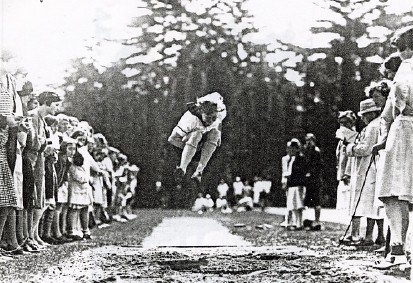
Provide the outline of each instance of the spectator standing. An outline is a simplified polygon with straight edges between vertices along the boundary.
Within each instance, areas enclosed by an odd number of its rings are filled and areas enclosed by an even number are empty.
[[[262,180],[261,182],[262,190],[260,194],[260,205],[263,212],[267,206],[269,205],[269,200],[272,184],[272,183],[268,175],[267,177]]]
[[[255,176],[254,178],[253,189],[252,187],[253,193],[253,200],[254,206],[260,207],[260,197],[263,190],[262,183],[262,178],[258,176]]]
[[[411,141],[413,133],[413,26],[409,26],[398,31],[391,41],[393,46],[397,47],[402,62],[393,80],[393,85],[382,114],[379,142],[374,146],[373,154],[377,154],[379,150],[384,149],[380,157],[380,162],[384,167],[378,171],[377,178],[377,183],[380,200],[383,202],[391,230],[391,252],[385,260],[376,266],[379,268],[388,268],[395,265],[407,263],[407,258],[405,254],[405,246],[406,224],[403,220],[408,212],[409,207],[413,202],[413,180],[411,177],[413,169],[413,145]],[[412,212],[410,212],[409,220],[413,220]]]
[[[313,230],[321,230],[320,216],[321,212],[321,208],[320,197],[322,186],[322,165],[321,154],[320,150],[316,145],[316,139],[315,135],[311,133],[307,133],[305,137],[305,143],[303,152],[306,159],[307,165],[308,170],[306,176],[306,191],[304,203],[306,207],[314,208],[315,220],[311,228]]]
[[[359,239],[360,221],[360,217],[367,217],[367,225],[366,236],[362,245],[374,245],[373,234],[373,227],[377,223],[378,230],[378,237],[382,243],[384,238],[383,231],[383,219],[379,213],[379,208],[375,199],[376,172],[375,163],[371,164],[373,146],[377,143],[379,132],[379,116],[382,108],[377,107],[373,99],[365,99],[360,104],[360,110],[359,114],[366,126],[361,132],[359,137],[355,142],[347,145],[347,155],[355,157],[352,167],[350,184],[352,193],[351,211],[355,214],[352,220],[352,228],[351,241],[356,244]]]
[[[348,156],[346,152],[346,144],[349,142],[354,142],[356,137],[358,134],[355,130],[355,125],[357,118],[353,111],[347,110],[339,113],[338,120],[340,127],[336,132],[336,136],[339,140],[336,151],[337,169],[337,181],[339,182],[337,190],[337,198],[336,209],[342,211],[348,215],[351,215],[350,208],[351,192],[349,184],[350,180],[350,175],[345,174],[348,167],[348,172],[350,172],[351,160]]]
[[[46,140],[49,136],[49,131],[45,122],[44,119],[47,115],[54,115],[58,111],[61,100],[57,94],[53,92],[43,92],[38,96],[39,107],[29,112],[33,117],[34,136],[33,146],[31,150],[31,154],[33,158],[34,164],[33,170],[35,194],[35,208],[33,214],[33,221],[30,233],[30,237],[40,246],[46,246],[46,242],[42,241],[39,235],[39,222],[46,208],[45,199],[45,185],[44,181],[45,175],[45,166],[44,151],[47,145]]]
[[[298,230],[302,229],[302,212],[304,208],[305,186],[306,182],[307,164],[305,158],[301,152],[301,144],[298,139],[293,138],[287,145],[287,155],[283,159],[284,168],[283,175],[283,186],[287,191],[287,211],[291,212],[291,217],[288,217],[288,224],[287,228],[291,230]]]
[[[20,248],[17,243],[15,226],[16,220],[15,213],[15,209],[17,202],[16,189],[15,191],[11,168],[15,168],[10,166],[10,158],[8,161],[8,156],[17,154],[15,152],[11,154],[10,149],[6,144],[9,140],[10,129],[18,127],[18,122],[12,115],[14,106],[15,86],[14,78],[10,74],[8,68],[8,61],[4,53],[4,50],[0,50],[2,55],[0,63],[0,145],[0,215],[0,235],[8,236],[12,238],[16,249]],[[9,223],[4,231],[6,220]],[[6,257],[0,256],[0,259],[6,259]],[[12,221],[14,222],[14,226],[12,225]],[[12,158],[15,159],[16,155]]]
[[[90,180],[90,173],[86,172],[84,165],[84,157],[78,152],[76,152],[73,158],[73,162],[68,173],[68,203],[69,207],[68,216],[68,237],[69,237],[75,240],[90,239],[89,222],[88,206],[92,204],[92,196],[90,193],[89,178]],[[76,235],[75,232],[79,216],[80,218],[81,228],[83,233],[83,237]]]

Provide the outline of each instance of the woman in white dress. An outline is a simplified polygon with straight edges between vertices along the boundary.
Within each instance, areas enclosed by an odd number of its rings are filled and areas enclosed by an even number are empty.
[[[394,83],[382,114],[381,125],[381,135],[377,144],[375,145],[373,153],[377,153],[379,150],[384,149],[380,157],[382,160],[383,170],[378,170],[377,183],[380,200],[384,203],[386,214],[388,218],[391,231],[391,252],[385,260],[375,266],[376,268],[384,269],[397,264],[405,264],[407,261],[404,250],[406,230],[406,226],[401,219],[405,219],[409,205],[413,203],[413,144],[412,142],[413,130],[413,26],[399,30],[392,40],[392,44],[397,48],[401,58],[403,60],[395,76],[393,82]]]

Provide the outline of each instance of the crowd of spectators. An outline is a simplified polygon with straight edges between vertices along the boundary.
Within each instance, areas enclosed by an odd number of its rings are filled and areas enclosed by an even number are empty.
[[[241,177],[237,176],[230,185],[222,178],[217,186],[216,191],[217,198],[213,200],[210,194],[199,193],[192,208],[192,210],[202,214],[203,212],[212,211],[216,209],[224,213],[231,213],[235,211],[239,212],[244,211],[250,211],[255,208],[262,211],[269,205],[269,197],[272,186],[272,181],[267,178],[263,178],[256,175],[251,183],[249,179],[242,181]]]
[[[101,228],[109,225],[113,221],[126,222],[136,217],[131,210],[137,188],[137,177],[139,170],[137,166],[129,163],[127,157],[117,149],[109,145],[104,135],[96,132],[87,121],[80,121],[75,117],[66,115],[61,112],[61,98],[55,91],[45,91],[38,94],[34,93],[32,85],[29,81],[19,87],[14,76],[17,70],[12,68],[13,57],[3,52],[0,64],[0,229],[0,262],[12,260],[12,256],[28,253],[37,253],[51,245],[63,244],[68,242],[92,239],[91,228]]]
[[[337,131],[337,138],[340,140],[337,149],[338,171],[337,178],[339,182],[337,202],[337,208],[351,216],[351,228],[350,233],[341,239],[344,244],[355,246],[383,246],[375,251],[384,254],[384,259],[373,265],[376,269],[388,269],[399,264],[404,269],[411,266],[409,245],[412,246],[408,237],[412,219],[413,185],[412,173],[413,167],[413,151],[411,139],[413,131],[413,25],[397,31],[391,41],[392,46],[397,48],[397,52],[389,56],[384,62],[382,68],[383,77],[377,81],[373,81],[366,89],[367,98],[360,102],[360,108],[358,114],[365,126],[359,133],[356,128],[357,116],[350,110],[340,112],[339,119],[340,127]],[[360,221],[366,219],[367,226],[365,234],[361,236]],[[386,234],[384,224],[386,219],[389,227]],[[377,230],[377,236],[373,239],[373,230]]]

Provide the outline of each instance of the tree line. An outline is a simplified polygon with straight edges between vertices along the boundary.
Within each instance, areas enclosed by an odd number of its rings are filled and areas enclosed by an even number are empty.
[[[273,182],[273,205],[283,205],[284,193],[280,190],[281,158],[285,153],[286,142],[293,137],[302,139],[307,131],[314,133],[323,155],[324,171],[323,206],[334,206],[336,190],[335,171],[335,132],[338,126],[336,119],[338,110],[358,110],[359,102],[365,98],[364,89],[372,81],[380,78],[379,67],[381,58],[388,56],[392,52],[387,41],[394,30],[412,21],[408,14],[395,15],[386,13],[387,1],[320,0],[328,11],[335,14],[341,21],[320,19],[319,25],[311,30],[314,34],[330,33],[336,35],[327,48],[306,48],[277,40],[276,44],[257,44],[248,40],[249,35],[259,32],[254,26],[252,16],[244,7],[245,0],[216,0],[203,10],[193,10],[193,1],[145,0],[141,8],[145,15],[135,18],[132,24],[136,31],[136,36],[126,39],[123,44],[133,47],[137,51],[103,71],[98,70],[96,62],[80,58],[73,60],[73,70],[62,87],[66,90],[65,111],[89,122],[113,144],[127,154],[133,163],[139,164],[141,168],[141,188],[139,205],[145,207],[154,204],[153,196],[156,181],[162,181],[166,190],[173,190],[172,173],[176,165],[177,154],[167,143],[167,137],[186,108],[186,104],[209,92],[217,91],[222,94],[228,109],[228,115],[224,122],[222,144],[213,157],[204,177],[206,191],[215,192],[216,186],[221,178],[231,181],[237,176],[251,179],[255,176],[269,177]],[[302,59],[293,67],[286,63],[287,59],[272,64],[267,58],[281,52],[289,52]],[[300,86],[286,79],[286,73],[295,71],[303,77]],[[382,31],[379,37],[373,29]]]

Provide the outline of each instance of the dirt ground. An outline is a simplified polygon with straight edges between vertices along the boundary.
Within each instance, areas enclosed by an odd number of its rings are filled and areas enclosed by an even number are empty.
[[[127,223],[113,223],[110,227],[92,230],[93,240],[54,246],[40,253],[17,256],[12,260],[0,266],[0,282],[409,282],[408,272],[403,272],[396,268],[386,271],[379,271],[372,268],[370,264],[381,258],[373,253],[374,247],[356,250],[348,247],[338,246],[338,240],[345,230],[345,226],[337,224],[325,223],[325,230],[316,232],[304,231],[288,231],[277,225],[282,221],[282,217],[260,212],[247,212],[228,214],[214,212],[200,215],[187,211],[155,210],[137,210],[138,218]],[[229,229],[231,233],[238,235],[253,244],[253,247],[191,248],[172,248],[146,249],[141,246],[142,241],[164,217],[180,217],[178,216],[208,217],[217,220]]]

